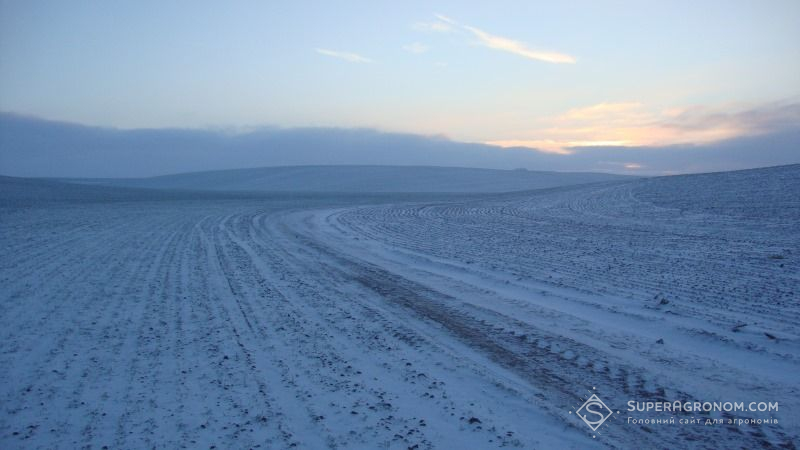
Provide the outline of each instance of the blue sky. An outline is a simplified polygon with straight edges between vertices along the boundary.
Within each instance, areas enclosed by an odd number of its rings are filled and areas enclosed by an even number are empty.
[[[456,140],[531,147],[550,152],[569,152],[574,147],[604,145],[641,146],[700,144],[769,132],[777,125],[798,120],[796,108],[786,108],[800,101],[800,5],[799,1],[691,1],[437,2],[242,2],[2,1],[0,8],[0,110],[86,124],[127,128],[297,126],[370,127],[381,130],[444,135]]]

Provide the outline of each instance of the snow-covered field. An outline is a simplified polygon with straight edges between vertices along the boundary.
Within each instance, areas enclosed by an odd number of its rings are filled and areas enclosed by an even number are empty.
[[[800,165],[731,173],[616,181],[505,194],[436,195],[408,194],[367,195],[188,193],[74,185],[0,178],[0,448],[589,448],[795,448],[800,435],[800,304]],[[779,412],[702,413],[628,412],[627,401],[779,402]],[[615,414],[595,433],[574,415],[589,392],[596,393]],[[707,419],[778,419],[778,423],[704,425]],[[632,424],[627,419],[670,419],[676,424]],[[700,418],[701,424],[678,424],[684,418]]]

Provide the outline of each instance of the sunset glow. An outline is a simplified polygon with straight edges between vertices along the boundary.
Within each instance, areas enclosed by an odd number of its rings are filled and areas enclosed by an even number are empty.
[[[703,146],[784,132],[800,123],[800,2],[783,0],[763,4],[744,1],[662,2],[604,2],[588,1],[537,3],[510,1],[490,4],[405,2],[391,4],[238,2],[224,7],[210,1],[154,3],[145,1],[118,8],[105,2],[62,2],[35,0],[31,2],[3,2],[0,17],[0,112],[93,126],[127,129],[152,128],[255,130],[263,128],[344,128],[445,137],[455,142],[526,148],[550,155],[571,155],[578,149],[597,151],[607,148],[669,148],[673,146]]]

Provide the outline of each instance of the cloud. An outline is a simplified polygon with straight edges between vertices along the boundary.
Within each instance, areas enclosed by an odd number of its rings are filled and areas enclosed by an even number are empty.
[[[370,59],[355,53],[329,50],[328,49],[316,48],[315,51],[320,54],[344,60],[349,62],[358,63],[369,63],[373,61]]]
[[[417,42],[415,42],[401,47],[405,50],[412,53],[419,54],[426,52],[430,49],[427,45]]]
[[[418,31],[428,32],[443,33],[447,33],[453,31],[453,28],[450,24],[439,21],[435,21],[431,22],[417,22],[412,25],[412,28]]]
[[[463,30],[471,34],[478,39],[481,45],[491,49],[507,52],[530,59],[557,64],[565,63],[569,64],[573,64],[577,61],[573,56],[558,52],[538,50],[530,48],[525,44],[519,41],[489,33],[479,28],[468,25],[463,25],[451,18],[440,14],[434,14],[437,21],[433,22],[416,24],[415,28],[427,31],[432,31],[449,32],[458,29]]]
[[[612,117],[628,121],[634,118],[638,119],[639,115],[638,111],[642,108],[642,104],[638,102],[622,102],[618,103],[602,103],[584,107],[571,109],[559,117],[559,120],[593,120]]]
[[[728,127],[746,130],[750,134],[755,134],[773,131],[800,123],[800,103],[789,103],[775,102],[755,107],[745,108],[733,106],[725,108],[714,108],[699,106],[665,111],[664,125],[676,129],[688,131],[718,127]]]
[[[439,21],[452,25],[458,25],[456,21],[448,17],[441,14],[434,14],[434,15]]]
[[[504,169],[525,168],[536,170],[581,171],[609,171],[641,175],[742,169],[785,164],[800,163],[800,122],[791,122],[794,107],[761,108],[741,112],[739,116],[756,118],[762,129],[778,129],[761,135],[740,137],[709,144],[636,147],[604,146],[571,148],[568,154],[547,153],[518,148],[500,150],[496,147],[452,141],[442,137],[387,133],[366,129],[305,128],[301,129],[266,128],[234,133],[217,130],[155,129],[125,130],[85,126],[44,120],[0,112],[0,174],[16,176],[93,177],[125,177],[158,175],[204,170],[293,165],[410,165],[449,166]]]
[[[529,48],[524,44],[518,41],[503,37],[494,35],[474,27],[465,25],[463,28],[469,31],[478,38],[483,45],[489,48],[515,54],[527,58],[557,64],[563,63],[574,64],[577,60],[569,55],[561,53],[535,50]]]
[[[568,153],[559,154],[528,150],[538,170],[583,171],[603,171],[641,175],[659,175],[734,170],[800,163],[800,126],[796,125],[759,135],[737,137],[716,142],[701,144],[683,144],[659,146],[600,146],[571,148]],[[503,152],[525,151],[518,147],[504,149]]]
[[[642,147],[688,145],[704,145],[736,138],[772,133],[800,124],[800,103],[776,103],[751,107],[731,105],[705,106],[651,110],[640,102],[622,102],[617,103],[603,103],[572,109],[558,116],[540,121],[540,126],[510,138],[488,141],[487,144],[503,147],[526,147],[549,153],[568,154],[581,147]]]

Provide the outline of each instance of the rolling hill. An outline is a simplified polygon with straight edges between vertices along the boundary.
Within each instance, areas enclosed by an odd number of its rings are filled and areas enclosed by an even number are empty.
[[[288,166],[199,172],[143,178],[67,180],[74,182],[117,186],[162,189],[225,191],[296,192],[452,192],[495,193],[547,188],[578,184],[621,180],[631,178],[626,176],[597,173],[568,173],[521,170],[505,170],[418,166]]]

